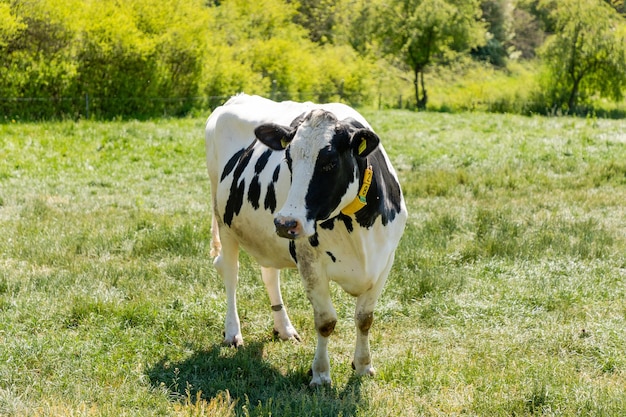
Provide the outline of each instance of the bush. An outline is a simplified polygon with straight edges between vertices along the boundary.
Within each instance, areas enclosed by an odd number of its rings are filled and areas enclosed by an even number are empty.
[[[122,3],[112,0],[87,3],[78,0],[62,1],[35,0],[27,2],[0,3],[0,50],[6,57],[0,68],[4,81],[0,87],[0,109],[7,118],[47,119],[53,117],[141,118],[166,115],[180,116],[199,108],[214,107],[230,96],[243,91],[283,99],[326,101],[343,99],[354,105],[369,97],[371,65],[348,47],[318,45],[309,40],[306,30],[293,22],[296,6],[279,0],[268,0],[255,3],[232,0],[213,7],[200,0],[175,4],[144,0]]]

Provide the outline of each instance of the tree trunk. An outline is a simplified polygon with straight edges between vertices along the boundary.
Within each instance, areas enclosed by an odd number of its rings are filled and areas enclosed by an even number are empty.
[[[425,110],[428,98],[427,97],[427,92],[425,88],[424,77],[424,72],[422,67],[415,67],[414,72],[414,77],[415,95],[417,108],[420,110]],[[421,87],[421,97],[420,94],[420,85]]]
[[[569,114],[574,114],[578,98],[578,93],[580,82],[580,78],[574,79],[574,83],[568,99],[568,110]]]
[[[426,108],[427,103],[428,99],[427,92],[425,88],[424,77],[424,71],[422,70],[420,74],[421,79],[422,95],[417,104],[418,105],[418,109],[423,110],[427,109]]]

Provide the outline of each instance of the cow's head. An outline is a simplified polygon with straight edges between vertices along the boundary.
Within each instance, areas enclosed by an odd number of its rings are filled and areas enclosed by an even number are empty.
[[[309,113],[296,119],[290,126],[282,126],[274,124],[263,124],[255,129],[256,138],[273,150],[281,151],[285,150],[285,157],[292,175],[292,182],[285,204],[277,213],[274,221],[278,235],[291,239],[312,236],[315,232],[315,223],[335,216],[356,197],[359,187],[360,166],[365,166],[364,158],[378,146],[379,140],[377,135],[354,119],[339,120],[330,112],[323,110],[314,110]]]

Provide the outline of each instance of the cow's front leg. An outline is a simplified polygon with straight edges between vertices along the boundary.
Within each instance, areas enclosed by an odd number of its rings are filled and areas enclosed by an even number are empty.
[[[261,267],[261,271],[263,280],[267,290],[273,312],[274,326],[274,332],[283,340],[287,340],[292,339],[300,341],[300,337],[290,321],[283,303],[280,287],[280,272],[278,269]]]
[[[334,329],[337,322],[337,315],[330,296],[329,281],[325,278],[307,268],[300,268],[300,271],[308,299],[311,303],[314,311],[314,320],[317,333],[317,344],[314,358],[312,366],[312,379],[310,383],[311,387],[329,384],[331,384],[330,367],[330,363],[328,351],[328,340]]]
[[[220,253],[214,260],[215,267],[224,282],[227,300],[227,309],[225,321],[224,344],[237,347],[243,346],[243,338],[241,333],[240,322],[237,311],[236,290],[238,279],[238,244],[234,240],[228,239],[222,239],[222,245]]]
[[[322,313],[314,307],[315,323],[317,334],[317,344],[314,359],[312,365],[312,379],[310,383],[312,387],[324,385],[330,385],[332,382],[330,374],[330,361],[328,351],[328,342],[330,334],[333,332],[337,321],[336,313],[331,303],[329,308],[325,308],[326,312]]]
[[[393,261],[393,255],[388,263],[384,272],[369,290],[357,297],[355,313],[356,337],[356,343],[353,366],[358,375],[375,376],[375,369],[372,364],[369,340],[369,332],[374,320],[374,309],[378,299],[381,294]]]

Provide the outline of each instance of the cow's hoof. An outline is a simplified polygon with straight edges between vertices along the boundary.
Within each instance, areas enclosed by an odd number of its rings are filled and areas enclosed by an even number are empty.
[[[236,335],[232,337],[225,338],[223,342],[223,345],[231,347],[239,348],[243,346],[244,344],[243,339],[241,335]]]
[[[299,335],[295,330],[296,329],[291,328],[291,329],[286,331],[282,333],[277,330],[278,329],[273,329],[273,335],[275,338],[279,338],[284,341],[291,340],[295,342],[300,342],[302,341]]]
[[[375,376],[376,372],[374,367],[370,364],[364,365],[361,369],[357,369],[354,362],[352,362],[352,369],[356,371],[357,375],[364,376],[368,376],[372,377]]]
[[[330,376],[323,375],[317,375],[319,376],[313,378],[310,383],[309,386],[312,388],[314,388],[326,386],[331,386],[332,382]]]
[[[312,388],[324,386],[330,386],[332,383],[330,375],[330,373],[320,373],[316,375],[314,375],[313,371],[310,367],[308,374],[312,379],[309,385]]]

